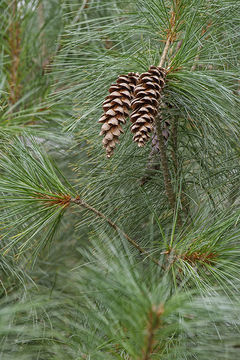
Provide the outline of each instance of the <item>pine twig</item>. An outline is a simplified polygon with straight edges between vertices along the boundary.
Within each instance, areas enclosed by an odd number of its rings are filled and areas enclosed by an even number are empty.
[[[154,306],[152,308],[149,314],[148,325],[148,329],[147,344],[146,349],[143,353],[143,355],[140,360],[150,360],[153,353],[153,349],[155,341],[154,336],[155,338],[155,334],[158,329],[160,325],[160,318],[161,316],[164,312],[164,307],[161,303],[158,307]]]
[[[40,33],[39,37],[41,41],[41,55],[42,59],[45,59],[47,52],[45,39],[45,35],[43,30],[44,28],[45,20],[44,11],[44,7],[43,2],[40,2],[37,9],[38,15],[39,29]]]
[[[148,256],[156,265],[161,266],[158,260],[150,256],[148,252],[143,248],[134,240],[127,235],[122,229],[118,227],[118,225],[111,220],[98,210],[93,207],[84,201],[79,197],[74,198],[76,199],[71,199],[71,202],[85,209],[94,213],[97,217],[101,218],[107,222],[112,228],[123,235],[127,241],[133,245],[140,253]]]
[[[16,19],[17,5],[17,0],[15,0],[12,6],[13,6],[12,12],[13,14],[13,19],[11,25],[9,29],[9,43],[11,62],[10,69],[9,74],[10,72],[10,82],[9,80],[10,88],[9,103],[10,105],[14,105],[18,100],[20,96],[20,86],[18,78],[18,72],[20,60],[20,50],[21,52],[20,43],[20,24],[17,18]]]
[[[165,61],[168,53],[168,51],[171,45],[176,38],[177,36],[175,26],[176,26],[177,12],[179,5],[178,1],[176,1],[175,7],[175,11],[173,6],[171,10],[171,15],[169,23],[169,28],[167,31],[167,38],[163,52],[158,66],[161,67],[163,67]]]
[[[171,44],[171,37],[170,35],[167,39],[162,55],[158,66],[161,67],[162,67],[165,61],[169,48]]]

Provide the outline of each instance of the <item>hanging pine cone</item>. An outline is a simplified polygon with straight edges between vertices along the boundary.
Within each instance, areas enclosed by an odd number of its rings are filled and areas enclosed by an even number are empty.
[[[117,78],[116,84],[112,84],[109,89],[110,95],[107,96],[103,104],[104,115],[100,118],[99,122],[103,124],[101,130],[100,135],[104,136],[102,143],[106,149],[107,157],[111,157],[111,156],[116,145],[116,143],[119,143],[119,137],[122,132],[123,134],[122,124],[125,124],[131,108],[131,102],[135,86],[136,86],[139,75],[140,74],[131,72],[126,75],[122,75]]]
[[[158,112],[158,108],[159,104],[160,94],[165,84],[165,78],[166,74],[165,69],[155,66],[151,66],[148,72],[141,74],[139,78],[136,86],[134,92],[134,99],[132,102],[132,106],[133,112],[131,115],[131,120],[133,123],[131,130],[134,134],[134,141],[137,142],[140,147],[144,146],[148,140],[153,129],[154,120]]]

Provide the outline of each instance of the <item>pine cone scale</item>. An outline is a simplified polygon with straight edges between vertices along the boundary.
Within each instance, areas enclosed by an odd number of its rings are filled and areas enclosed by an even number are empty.
[[[108,125],[116,126],[120,126],[119,123],[118,119],[116,118],[110,118],[108,121]]]

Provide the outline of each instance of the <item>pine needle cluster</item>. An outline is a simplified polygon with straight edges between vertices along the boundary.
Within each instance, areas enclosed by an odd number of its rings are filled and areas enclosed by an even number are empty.
[[[115,360],[119,359],[146,360],[239,359],[240,335],[239,258],[240,218],[239,177],[240,173],[239,128],[240,111],[239,90],[239,18],[240,4],[235,0],[135,0],[130,2],[119,0],[62,0],[3,0],[0,5],[1,78],[0,83],[0,304],[0,359],[45,360]]]

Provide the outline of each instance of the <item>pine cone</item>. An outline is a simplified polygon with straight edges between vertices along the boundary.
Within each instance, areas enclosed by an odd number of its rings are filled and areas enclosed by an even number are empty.
[[[153,129],[153,125],[155,117],[158,112],[158,108],[159,104],[160,94],[165,84],[165,78],[166,74],[165,69],[155,66],[151,66],[148,72],[141,74],[138,81],[137,85],[134,91],[134,99],[132,102],[132,106],[133,112],[131,115],[131,120],[133,123],[131,130],[134,134],[134,141],[137,142],[140,147],[144,146],[148,140]]]
[[[123,134],[122,124],[126,124],[126,119],[129,115],[131,107],[131,101],[133,97],[133,92],[138,80],[139,74],[131,72],[126,75],[122,75],[118,77],[116,84],[112,84],[109,89],[110,95],[107,96],[103,104],[104,115],[100,118],[99,122],[103,123],[100,134],[104,136],[102,143],[106,149],[107,157],[111,157],[111,156],[116,145],[116,143],[119,143],[119,137],[122,132]]]

